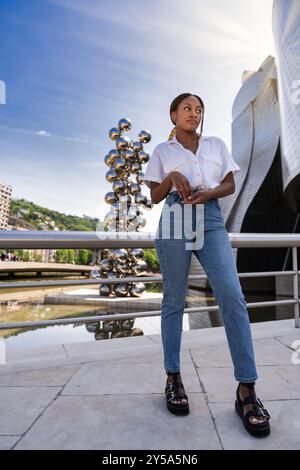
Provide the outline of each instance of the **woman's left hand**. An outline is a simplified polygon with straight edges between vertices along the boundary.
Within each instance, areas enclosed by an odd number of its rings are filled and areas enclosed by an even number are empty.
[[[186,201],[182,201],[186,204],[203,204],[209,200],[210,198],[211,200],[211,191],[209,190],[201,190],[194,193],[189,196],[188,196]]]

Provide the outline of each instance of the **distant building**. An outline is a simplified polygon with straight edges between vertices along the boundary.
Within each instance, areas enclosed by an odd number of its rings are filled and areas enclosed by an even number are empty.
[[[12,191],[12,187],[9,185],[0,180],[0,230],[7,230],[10,208]]]

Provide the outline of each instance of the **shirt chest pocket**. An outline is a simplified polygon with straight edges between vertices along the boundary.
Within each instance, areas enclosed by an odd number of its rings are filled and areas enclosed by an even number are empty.
[[[220,183],[221,182],[222,172],[222,167],[223,169],[221,158],[219,155],[215,154],[202,154],[201,158],[202,158],[203,171],[205,179],[207,184],[213,184],[215,185]]]
[[[180,172],[184,174],[184,169],[186,169],[186,163],[187,165],[186,156],[182,155],[178,155],[174,154],[176,155],[165,155],[162,161],[163,168],[166,175],[172,172],[172,171],[176,171]]]

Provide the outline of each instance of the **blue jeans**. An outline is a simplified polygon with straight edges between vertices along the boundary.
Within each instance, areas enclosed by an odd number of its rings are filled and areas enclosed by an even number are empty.
[[[189,272],[192,253],[194,253],[204,269],[220,310],[223,316],[226,335],[234,368],[234,378],[240,382],[253,382],[258,378],[257,373],[250,325],[246,303],[239,280],[235,261],[231,245],[217,198],[213,198],[204,204],[204,242],[201,249],[186,249],[186,242],[192,242],[183,234],[182,238],[176,238],[170,227],[170,238],[162,238],[162,215],[161,215],[154,243],[158,255],[163,282],[163,295],[161,317],[161,330],[164,354],[164,367],[167,372],[180,372],[180,353],[183,315],[187,290],[187,280]],[[184,205],[177,191],[171,191],[164,202],[170,207],[175,204]],[[192,205],[192,230],[196,229],[196,206]],[[220,366],[222,366],[222,358],[220,358]]]

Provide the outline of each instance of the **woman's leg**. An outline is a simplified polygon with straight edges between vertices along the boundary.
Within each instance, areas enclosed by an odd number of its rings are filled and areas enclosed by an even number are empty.
[[[189,273],[192,251],[185,248],[185,241],[182,239],[175,240],[167,239],[156,239],[154,243],[159,259],[161,273],[163,277],[163,297],[161,311],[161,329],[164,357],[164,365],[166,372],[180,372],[180,353],[182,330],[183,311],[184,311],[186,299],[187,279]]]
[[[225,329],[229,347],[234,367],[234,376],[237,381],[246,383],[253,382],[258,378],[257,373],[253,348],[251,330],[245,298],[242,292],[235,261],[231,245],[226,228],[218,228],[214,230],[206,230],[204,238],[204,246],[199,250],[193,251],[206,273],[213,292],[223,316]]]

